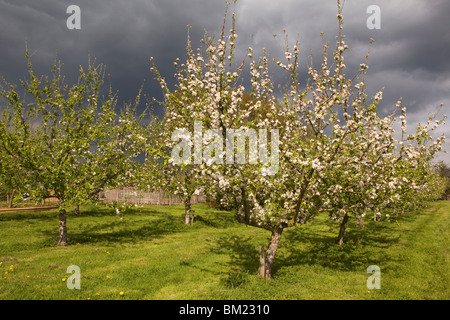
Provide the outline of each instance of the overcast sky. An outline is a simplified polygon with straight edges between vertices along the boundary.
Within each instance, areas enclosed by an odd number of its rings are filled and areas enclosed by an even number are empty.
[[[118,91],[119,101],[129,101],[134,99],[143,82],[146,96],[160,98],[161,91],[149,70],[150,65],[149,58],[153,56],[158,68],[169,84],[173,83],[174,61],[185,57],[187,25],[191,25],[191,39],[194,47],[201,46],[200,41],[206,29],[210,34],[220,31],[225,9],[225,0],[0,0],[0,75],[10,81],[15,82],[26,75],[25,42],[33,55],[32,62],[39,73],[48,72],[56,57],[64,63],[63,72],[72,82],[80,65],[86,66],[89,58],[106,65],[112,87]],[[401,98],[407,108],[408,122],[411,126],[418,122],[425,122],[429,115],[439,110],[440,103],[444,104],[441,114],[450,114],[450,36],[448,24],[450,13],[450,0],[345,0],[344,5],[344,31],[350,50],[345,58],[349,74],[363,62],[372,37],[375,41],[372,45],[367,78],[368,93],[372,95],[384,87],[383,101],[380,108],[383,113],[393,110],[396,101]],[[300,40],[301,65],[304,71],[312,49],[314,60],[319,62],[321,57],[321,32],[325,32],[325,39],[334,47],[337,28],[337,6],[335,0],[239,0],[235,8],[237,19],[237,50],[243,56],[250,45],[257,51],[265,47],[272,56],[282,57],[283,29],[287,31],[290,41]],[[69,30],[65,24],[70,15],[66,12],[68,5],[78,5],[81,10],[81,30]],[[372,15],[365,12],[370,5],[378,5],[381,11],[381,29],[368,29],[366,21]],[[450,150],[450,121],[436,133],[447,135],[446,150]],[[442,154],[437,158],[450,164],[450,154]]]

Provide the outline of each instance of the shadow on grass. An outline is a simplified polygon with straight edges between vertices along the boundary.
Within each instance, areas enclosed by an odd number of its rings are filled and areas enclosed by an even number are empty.
[[[208,227],[224,229],[238,225],[239,223],[236,221],[234,213],[230,212],[225,212],[210,211],[206,212],[202,212],[202,215],[198,214],[195,214],[194,225],[198,224],[203,225]]]
[[[279,258],[277,266],[314,265],[335,270],[344,271],[351,271],[364,270],[370,265],[374,264],[376,265],[386,261],[393,261],[397,258],[390,256],[388,248],[398,243],[400,236],[391,228],[385,224],[381,223],[369,223],[364,230],[353,224],[346,232],[343,245],[336,244],[336,240],[339,228],[337,224],[330,221],[324,222],[331,227],[329,232],[314,232],[309,228],[299,228],[285,235],[283,244],[286,254]],[[274,267],[275,273],[278,267]]]
[[[145,206],[142,208],[133,208],[129,209],[123,213],[124,220],[120,220],[114,209],[104,206],[87,205],[80,208],[80,214],[76,215],[72,212],[67,212],[67,221],[68,245],[74,244],[107,243],[110,245],[114,245],[122,243],[137,243],[140,241],[148,241],[166,235],[181,232],[188,232],[202,229],[206,227],[211,228],[222,228],[232,227],[234,222],[234,215],[226,212],[219,212],[200,206],[198,208],[194,207],[200,214],[195,213],[195,221],[193,225],[187,226],[184,223],[184,206],[163,206],[159,207],[149,206]],[[44,228],[39,231],[48,239],[44,243],[51,246],[56,244],[58,237],[58,220],[57,213],[50,215],[45,216],[46,219],[54,221],[54,228]]]
[[[125,243],[134,243],[152,240],[158,237],[179,232],[183,232],[188,230],[184,224],[182,219],[176,215],[164,212],[145,210],[145,215],[138,212],[129,212],[124,215],[124,220],[120,220],[114,212],[102,209],[97,211],[84,211],[78,216],[70,214],[67,219],[68,245],[75,244],[89,244],[106,243],[109,245],[115,245]],[[48,239],[54,239],[56,244],[55,231],[57,234],[57,221],[55,218],[55,230],[44,230],[43,232]]]
[[[259,243],[265,243],[265,241],[257,241],[254,237],[241,235],[234,235],[229,237],[221,237],[216,240],[216,245],[212,248],[211,252],[217,254],[230,256],[230,261],[226,264],[233,270],[238,270],[242,272],[247,272],[251,274],[256,274],[259,266],[259,254],[258,247]]]
[[[20,212],[0,212],[0,221],[12,221],[35,220],[40,220],[45,221],[57,219],[58,215],[58,209],[53,209],[46,211],[38,211],[32,212],[28,211]],[[110,216],[115,215],[114,210],[105,206],[85,205],[87,206],[82,206],[80,215],[76,215],[71,211],[67,211],[68,219],[73,219],[72,217],[78,218],[79,217],[87,217]]]
[[[49,210],[49,211],[23,212],[4,212],[0,213],[0,222],[5,221],[14,221],[35,220],[39,220],[46,221],[55,219],[56,218],[58,213],[57,210]]]
[[[325,268],[342,271],[348,271],[365,270],[369,265],[381,263],[387,261],[394,261],[398,258],[389,255],[388,247],[398,243],[400,237],[396,230],[382,223],[369,224],[364,230],[353,224],[348,230],[345,236],[345,243],[340,246],[336,243],[339,228],[338,224],[328,221],[319,223],[328,227],[320,229],[303,226],[284,232],[274,263],[272,271],[273,277],[285,267],[294,266],[318,266]],[[217,245],[213,252],[220,254],[227,254],[231,257],[228,265],[232,268],[256,275],[259,265],[259,253],[258,248],[259,244],[263,244],[266,250],[269,240],[269,234],[258,239],[244,236],[235,236],[219,239]]]

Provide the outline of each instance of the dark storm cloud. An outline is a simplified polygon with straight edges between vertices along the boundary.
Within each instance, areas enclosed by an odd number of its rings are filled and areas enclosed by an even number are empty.
[[[24,56],[25,39],[33,56],[33,64],[39,73],[48,72],[56,56],[63,61],[65,74],[74,77],[79,65],[86,65],[89,57],[106,66],[113,89],[118,90],[120,99],[124,101],[133,100],[145,78],[144,92],[148,95],[159,97],[160,91],[149,70],[149,58],[153,55],[158,68],[169,84],[173,82],[173,62],[177,57],[184,59],[188,23],[192,26],[190,32],[193,46],[199,46],[205,29],[211,32],[220,32],[225,8],[225,0],[98,0],[94,1],[82,0],[67,1],[53,0],[0,0],[0,75],[13,82],[27,74]],[[421,0],[399,1],[377,0],[348,0],[344,2],[344,31],[347,43],[350,47],[345,61],[349,76],[356,71],[368,50],[370,38],[376,39],[371,48],[367,79],[370,95],[374,94],[384,86],[384,91],[381,112],[391,111],[397,99],[402,98],[411,115],[410,122],[425,121],[428,113],[435,112],[440,102],[450,105],[450,63],[447,55],[450,50],[450,39],[447,20],[450,13],[450,2],[446,0]],[[334,49],[337,26],[335,0],[239,0],[236,7],[237,18],[238,48],[237,59],[244,58],[247,47],[252,46],[256,51],[266,47],[271,55],[279,58],[283,57],[283,28],[287,31],[291,43],[298,39],[301,43],[302,70],[305,72],[311,48],[313,53],[316,67],[320,62],[322,50],[320,33],[325,32],[324,39]],[[68,30],[66,26],[67,7],[72,4],[81,7],[81,30]],[[381,30],[369,30],[366,26],[367,15],[366,10],[369,5],[378,5],[381,10]],[[440,130],[450,138],[449,124]]]
[[[113,89],[119,91],[119,96],[124,100],[133,99],[145,79],[154,85],[150,80],[154,77],[149,71],[149,58],[153,55],[163,75],[169,77],[174,73],[173,62],[178,56],[182,58],[185,54],[188,24],[192,25],[191,38],[198,43],[205,29],[211,29],[212,24],[217,30],[224,12],[224,1],[148,1],[144,0],[132,1],[107,0],[103,1],[13,1],[1,0],[0,7],[0,74],[9,80],[15,80],[24,76],[26,71],[26,65],[24,55],[26,40],[29,51],[33,54],[32,61],[37,71],[42,73],[49,70],[55,58],[61,59],[64,64],[63,73],[75,76],[79,66],[87,64],[89,58],[105,65],[110,77]],[[66,26],[66,19],[71,15],[66,13],[66,8],[73,3],[81,8],[81,30],[69,30]]]

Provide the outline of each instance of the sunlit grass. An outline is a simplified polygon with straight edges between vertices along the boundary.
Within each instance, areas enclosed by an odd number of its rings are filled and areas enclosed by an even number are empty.
[[[275,261],[272,281],[256,277],[259,262],[258,249],[259,244],[268,245],[269,231],[243,225],[235,221],[232,213],[211,210],[204,205],[195,205],[196,221],[192,226],[183,225],[183,206],[149,206],[126,213],[121,221],[110,208],[91,206],[82,207],[81,216],[69,215],[67,220],[69,245],[65,247],[56,246],[58,235],[57,211],[41,212],[0,213],[0,299],[268,299],[449,299],[448,240],[448,218],[450,211],[450,202],[440,201],[431,204],[428,208],[383,222],[366,221],[366,229],[362,230],[351,220],[345,239],[346,243],[340,247],[335,244],[339,226],[324,215],[311,223],[285,231]],[[381,289],[369,290],[365,284],[369,275],[365,271],[370,264],[381,268]],[[66,281],[70,275],[66,271],[71,264],[81,267],[81,290],[68,289]]]

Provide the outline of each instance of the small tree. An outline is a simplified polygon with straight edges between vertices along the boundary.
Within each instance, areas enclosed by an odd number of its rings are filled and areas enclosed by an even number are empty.
[[[20,170],[26,173],[33,188],[34,196],[40,198],[48,197],[50,191],[58,199],[59,215],[59,236],[58,245],[65,245],[67,241],[66,216],[67,210],[85,201],[95,199],[103,188],[113,186],[124,177],[130,175],[133,158],[137,155],[138,137],[135,128],[133,108],[129,108],[118,115],[115,110],[117,99],[110,89],[103,102],[100,89],[103,82],[104,70],[102,66],[89,65],[86,71],[81,67],[78,82],[70,87],[63,83],[63,78],[60,71],[60,64],[55,64],[52,70],[52,79],[47,76],[38,77],[34,72],[27,52],[29,79],[20,83],[25,93],[21,98],[16,86],[8,83],[1,90],[0,95],[6,99],[10,116],[2,119],[0,135],[6,139],[2,146],[2,153],[6,152],[17,165]]]
[[[206,105],[210,102],[208,89],[202,80],[203,61],[201,55],[194,55],[188,34],[188,45],[186,49],[188,63],[179,65],[179,61],[175,62],[177,85],[173,90],[168,87],[164,79],[158,71],[152,59],[153,65],[151,69],[163,90],[164,98],[165,115],[160,125],[158,132],[154,139],[149,140],[147,151],[146,165],[147,177],[146,181],[153,181],[153,186],[180,196],[183,200],[185,208],[185,224],[189,225],[191,221],[191,201],[193,196],[205,191],[204,185],[205,181],[202,172],[205,168],[203,157],[192,160],[191,156],[193,145],[197,143],[203,144],[201,136],[194,136],[198,130],[195,124],[195,120],[203,119],[210,121],[209,115],[202,113]],[[184,148],[179,148],[180,144]]]

